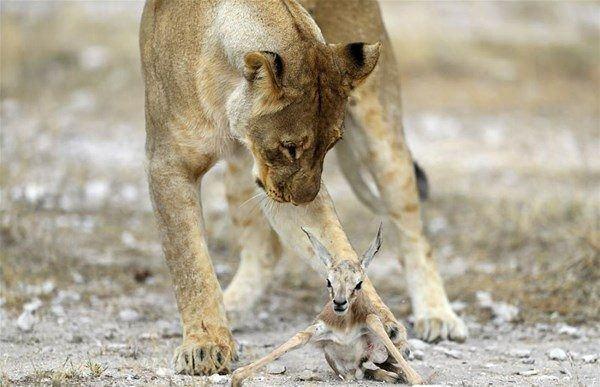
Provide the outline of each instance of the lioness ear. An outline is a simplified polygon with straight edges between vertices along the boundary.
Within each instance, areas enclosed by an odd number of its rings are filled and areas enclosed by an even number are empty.
[[[272,113],[282,108],[290,102],[296,95],[295,91],[290,88],[283,88],[281,81],[284,68],[282,59],[280,55],[276,53],[268,51],[254,51],[246,54],[244,58],[245,65],[243,72],[245,79],[251,83],[253,88],[257,93],[257,99],[254,108],[254,114],[261,114]]]
[[[376,236],[368,248],[363,254],[361,258],[361,266],[365,269],[368,267],[373,258],[380,249],[382,242],[382,224],[379,225],[378,231]]]
[[[381,43],[368,44],[360,42],[347,44],[334,44],[332,48],[336,51],[338,56],[341,60],[346,72],[347,77],[351,87],[354,88],[361,84],[374,69],[379,59],[381,47]]]

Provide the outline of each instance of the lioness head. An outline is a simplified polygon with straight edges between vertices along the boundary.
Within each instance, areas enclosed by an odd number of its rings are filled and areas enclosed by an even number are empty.
[[[320,189],[323,164],[325,155],[342,136],[343,124],[347,98],[351,90],[361,83],[372,72],[379,58],[380,44],[353,43],[345,45],[320,43],[309,47],[299,55],[302,59],[291,60],[275,52],[261,51],[250,52],[245,55],[244,76],[247,82],[242,93],[247,102],[242,139],[253,154],[255,180],[271,199],[281,202],[290,202],[296,205],[313,201]]]

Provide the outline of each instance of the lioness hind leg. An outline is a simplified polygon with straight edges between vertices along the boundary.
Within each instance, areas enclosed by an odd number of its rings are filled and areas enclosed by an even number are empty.
[[[247,312],[251,310],[260,299],[267,289],[273,278],[274,270],[280,254],[280,246],[277,236],[262,213],[259,203],[265,198],[262,192],[257,196],[257,188],[253,180],[251,171],[252,165],[252,159],[248,152],[240,145],[236,145],[235,149],[227,160],[227,168],[225,174],[226,193],[230,216],[233,224],[231,236],[232,241],[240,250],[240,263],[236,273],[224,294],[225,307],[233,327],[241,325]]]
[[[175,350],[173,364],[177,372],[188,374],[209,374],[229,372],[232,360],[236,357],[235,344],[228,328],[222,301],[221,289],[213,269],[203,233],[202,216],[195,174],[176,161],[176,157],[163,157],[151,154],[149,164],[149,184],[157,221],[162,234],[163,248],[171,276],[183,327],[183,343]]]

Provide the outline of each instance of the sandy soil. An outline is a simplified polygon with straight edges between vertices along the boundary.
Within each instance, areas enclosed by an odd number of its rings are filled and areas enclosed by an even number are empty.
[[[600,42],[600,7],[594,2],[515,3],[386,2],[383,8],[402,69],[406,133],[412,152],[429,173],[433,195],[424,206],[423,219],[454,307],[466,320],[472,335],[465,344],[413,342],[417,357],[411,363],[435,384],[462,385],[599,385],[600,376],[600,253],[599,213],[600,181]],[[144,168],[143,98],[137,49],[137,25],[141,4],[132,2],[2,2],[2,19],[0,212],[0,368],[2,384],[65,383],[137,385],[146,384],[226,384],[227,376],[201,377],[173,375],[168,362],[181,337],[177,312],[148,199]],[[265,353],[310,322],[325,300],[323,281],[303,264],[285,254],[278,269],[277,280],[246,326],[234,332],[243,364]],[[203,183],[204,207],[211,253],[223,287],[230,281],[237,264],[237,252],[230,235],[222,180],[223,166],[218,164]],[[287,369],[283,375],[260,372],[248,385],[340,385],[317,350],[307,347],[277,361]],[[333,156],[326,167],[326,181],[348,235],[358,249],[365,247],[379,220],[358,203],[340,177]],[[400,266],[393,251],[394,238],[386,234],[384,249],[368,272],[386,303],[410,326],[410,308]]]

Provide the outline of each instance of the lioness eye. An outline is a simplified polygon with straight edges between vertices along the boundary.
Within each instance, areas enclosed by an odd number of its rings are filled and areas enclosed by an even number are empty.
[[[361,281],[355,286],[355,290],[360,290],[362,286],[362,281]]]
[[[294,161],[297,157],[296,145],[294,144],[288,143],[284,143],[280,146],[282,151],[287,157],[290,161]]]
[[[294,145],[286,145],[285,147],[288,151],[292,159],[296,159],[296,146]]]
[[[327,279],[327,287],[330,288],[332,287],[331,283],[329,279]]]

